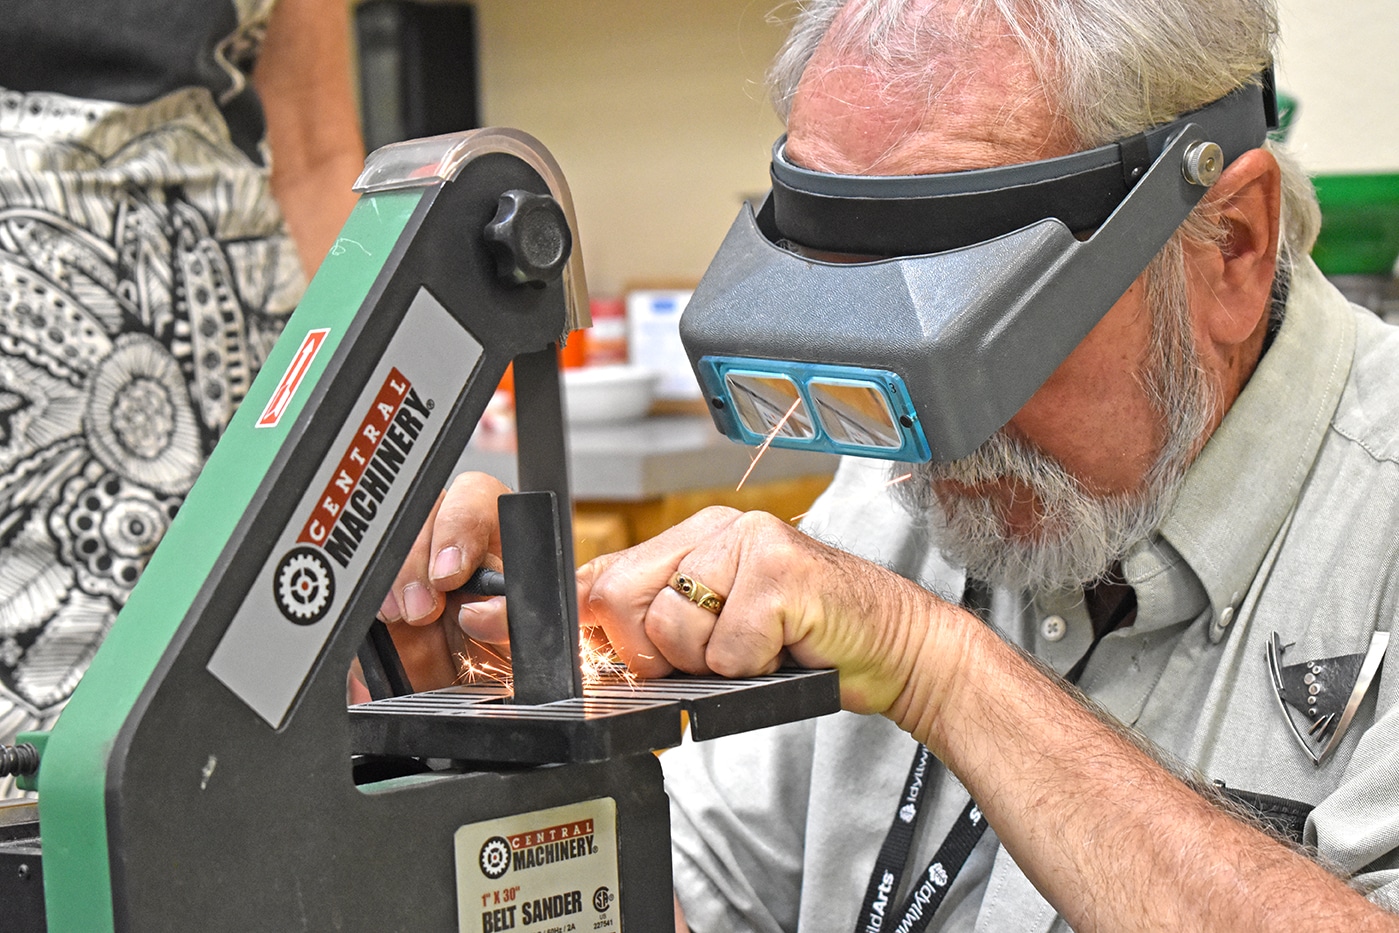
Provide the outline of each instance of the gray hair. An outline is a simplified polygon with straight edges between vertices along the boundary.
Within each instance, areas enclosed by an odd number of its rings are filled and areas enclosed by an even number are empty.
[[[920,10],[918,0],[796,0],[797,10],[789,36],[769,71],[769,87],[778,113],[785,119],[803,72],[842,11],[838,33],[830,36],[846,50],[863,54],[870,67],[880,68],[891,83],[931,77],[937,56],[956,55],[959,32],[997,15],[1027,52],[1052,104],[1085,149],[1126,137],[1200,107],[1253,80],[1272,59],[1278,29],[1275,0],[969,0],[959,5],[956,17],[932,17]],[[1321,224],[1313,186],[1298,163],[1274,142],[1267,143],[1282,168],[1280,265],[1310,251]],[[1197,209],[1180,232],[1187,238],[1217,240],[1225,235],[1217,220]]]

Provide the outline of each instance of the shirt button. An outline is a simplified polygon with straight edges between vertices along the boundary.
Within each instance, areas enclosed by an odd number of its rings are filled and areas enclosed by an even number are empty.
[[[1219,643],[1233,620],[1235,609],[1231,606],[1227,606],[1220,611],[1218,616],[1212,624],[1209,631],[1209,638],[1212,643]]]
[[[1053,642],[1061,640],[1067,632],[1067,625],[1064,619],[1058,615],[1050,615],[1042,620],[1041,633],[1044,639]]]

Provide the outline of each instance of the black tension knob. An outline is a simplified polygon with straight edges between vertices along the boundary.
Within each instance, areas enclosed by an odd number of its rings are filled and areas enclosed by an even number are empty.
[[[484,229],[485,243],[495,258],[499,278],[516,285],[529,285],[540,288],[559,277],[569,258],[572,246],[572,237],[565,214],[560,206],[552,197],[512,188],[500,196],[495,217]]]

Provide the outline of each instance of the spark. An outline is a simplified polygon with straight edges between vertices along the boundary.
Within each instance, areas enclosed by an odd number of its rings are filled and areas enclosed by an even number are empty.
[[[795,399],[784,415],[768,433],[759,447],[748,468],[739,482],[735,491],[740,490],[747,480],[760,459],[769,447],[771,443],[795,411],[802,401],[800,396]]]
[[[500,654],[485,643],[468,637],[468,650],[456,654],[459,672],[456,683],[473,685],[484,682],[495,683],[509,687],[513,680],[510,659]],[[477,655],[484,655],[485,659],[479,659]]]
[[[630,687],[635,687],[638,680],[635,674],[622,662],[609,642],[605,640],[594,641],[592,637],[593,630],[586,630],[580,640],[580,666],[585,687],[624,684]]]
[[[586,630],[580,640],[579,661],[584,687],[625,685],[634,687],[639,679],[626,667],[607,640],[595,641]],[[469,685],[490,684],[510,688],[513,683],[511,660],[484,642],[468,638],[468,650],[455,655],[459,672],[456,683]]]

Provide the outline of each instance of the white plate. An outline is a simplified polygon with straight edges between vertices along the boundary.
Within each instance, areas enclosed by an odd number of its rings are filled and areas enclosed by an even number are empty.
[[[574,424],[616,422],[633,420],[643,417],[650,408],[658,378],[658,373],[643,367],[627,365],[606,365],[562,370],[567,420]]]

